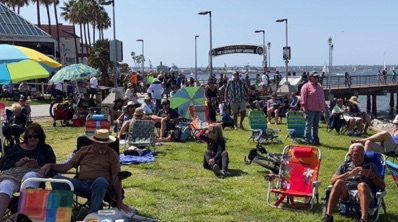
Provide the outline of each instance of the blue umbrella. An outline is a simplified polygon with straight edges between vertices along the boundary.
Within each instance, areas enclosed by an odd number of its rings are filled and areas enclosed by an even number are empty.
[[[53,77],[49,80],[49,83],[55,83],[62,82],[65,80],[71,80],[86,79],[100,74],[101,73],[97,70],[87,65],[83,64],[75,64],[64,67],[55,73]]]
[[[191,119],[191,117],[189,111],[189,106],[194,105],[205,105],[204,89],[201,87],[185,87],[183,88],[182,88],[178,91],[171,97],[170,98],[170,107],[173,108],[178,108],[178,111],[182,117],[187,119]]]

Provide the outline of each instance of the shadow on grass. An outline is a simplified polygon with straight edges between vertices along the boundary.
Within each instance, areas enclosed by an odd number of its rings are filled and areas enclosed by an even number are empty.
[[[227,176],[230,177],[236,177],[244,175],[247,175],[248,173],[243,171],[239,169],[229,169],[227,170],[231,173]]]

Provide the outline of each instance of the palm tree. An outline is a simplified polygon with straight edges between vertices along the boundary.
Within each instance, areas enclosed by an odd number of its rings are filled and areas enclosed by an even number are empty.
[[[89,65],[95,68],[99,68],[101,72],[100,86],[101,85],[105,85],[105,77],[108,77],[108,66],[110,66],[111,65],[109,55],[109,41],[110,40],[107,39],[103,40],[99,40],[95,42],[93,48],[90,52],[88,60],[88,65]]]
[[[20,8],[26,6],[30,5],[29,4],[29,0],[0,0],[0,2],[6,5],[7,7],[12,8],[13,11],[16,12],[16,6],[17,8],[17,13],[20,14]]]
[[[111,27],[111,21],[109,16],[107,12],[106,12],[103,7],[102,9],[99,13],[97,17],[97,26],[99,33],[99,39],[103,40],[104,38],[104,32],[102,32],[110,27]]]
[[[33,3],[36,3],[37,17],[38,27],[41,28],[40,12],[40,4],[41,0],[32,0]]]
[[[58,15],[57,8],[59,4],[59,0],[52,0],[53,2],[54,12],[56,24],[56,30],[57,42],[58,52],[61,53],[60,42],[59,32],[59,28]],[[60,61],[61,61],[61,56],[59,57]]]
[[[62,10],[61,15],[64,19],[66,21],[68,21],[72,23],[74,35],[75,48],[76,56],[76,64],[78,61],[78,47],[76,37],[75,23],[76,24],[78,20],[78,16],[75,9],[76,1],[77,0],[69,0],[68,2],[64,2],[64,6],[59,8]]]

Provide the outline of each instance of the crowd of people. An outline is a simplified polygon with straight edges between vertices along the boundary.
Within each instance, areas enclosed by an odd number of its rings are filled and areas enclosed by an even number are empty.
[[[11,107],[12,112],[3,126],[3,134],[10,143],[10,147],[0,162],[0,219],[2,217],[12,196],[17,190],[22,181],[31,177],[45,177],[52,176],[53,171],[63,173],[74,167],[80,166],[80,177],[72,179],[58,175],[54,177],[71,180],[76,190],[90,191],[92,195],[89,213],[97,211],[100,207],[107,188],[111,186],[115,188],[118,208],[127,212],[131,210],[123,202],[121,190],[121,181],[117,178],[120,168],[117,153],[107,146],[117,139],[125,139],[137,120],[149,120],[160,130],[155,142],[166,142],[174,140],[173,129],[178,126],[182,117],[178,111],[170,107],[169,97],[173,96],[180,88],[194,86],[196,82],[179,75],[160,74],[148,86],[148,90],[142,104],[138,101],[137,88],[138,82],[132,78],[126,83],[123,98],[116,99],[111,113],[118,132],[116,137],[110,136],[108,130],[98,130],[89,138],[94,144],[81,148],[67,163],[55,164],[55,155],[50,145],[46,144],[46,136],[42,127],[34,121],[28,125],[30,108],[25,102],[26,98],[22,96],[18,103],[14,103]],[[252,108],[263,109],[269,124],[275,117],[275,124],[281,124],[281,114],[285,111],[302,111],[305,115],[305,143],[317,146],[321,144],[318,132],[320,120],[325,109],[325,97],[322,82],[324,77],[316,72],[303,73],[302,81],[297,92],[292,92],[289,98],[278,99],[276,92],[271,92],[269,74],[267,70],[261,78],[258,74],[255,81],[258,88],[252,86],[248,75],[242,76],[237,72],[233,73],[231,79],[221,73],[220,78],[209,78],[207,84],[202,86],[204,90],[204,97],[209,108],[209,116],[207,120],[210,124],[202,128],[196,136],[207,145],[203,160],[203,167],[213,171],[217,177],[223,178],[228,175],[229,155],[223,133],[224,120],[232,123],[235,129],[242,129],[248,103],[250,99],[256,99]],[[341,163],[329,182],[333,185],[325,213],[324,222],[333,221],[334,207],[340,199],[359,202],[361,210],[361,221],[368,221],[367,207],[375,198],[371,192],[374,188],[385,189],[384,181],[374,164],[365,162],[363,154],[367,151],[375,151],[391,156],[398,157],[398,114],[393,122],[395,129],[391,132],[382,131],[367,138],[354,139],[348,150],[348,155],[352,161]],[[359,102],[357,96],[352,96],[348,101],[338,98],[330,105],[331,113],[347,124],[348,135],[360,135],[367,132],[371,124],[370,117],[359,109]],[[90,79],[83,98],[78,106],[83,116],[89,106],[98,86],[96,79]],[[271,93],[270,98],[261,102],[259,95]],[[53,189],[68,189],[61,184],[52,184]],[[223,121],[217,122],[217,112],[220,112]],[[29,188],[37,188],[39,183],[30,183]],[[24,132],[23,141],[19,144],[19,137]],[[54,93],[58,94],[57,90],[62,91],[55,86]],[[276,72],[276,81],[280,74]],[[232,117],[228,116],[231,111]]]

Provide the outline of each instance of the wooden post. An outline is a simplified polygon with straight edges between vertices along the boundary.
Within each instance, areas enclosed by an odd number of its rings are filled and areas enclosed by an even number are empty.
[[[390,93],[390,104],[389,104],[391,109],[393,109],[394,105],[394,93]]]
[[[397,100],[396,112],[398,115],[398,93],[396,94]]]
[[[373,114],[377,114],[377,97],[376,95],[372,95],[372,108],[371,113]]]
[[[371,96],[370,95],[366,95],[366,99],[367,97],[366,102],[366,112],[369,113],[371,112]]]

